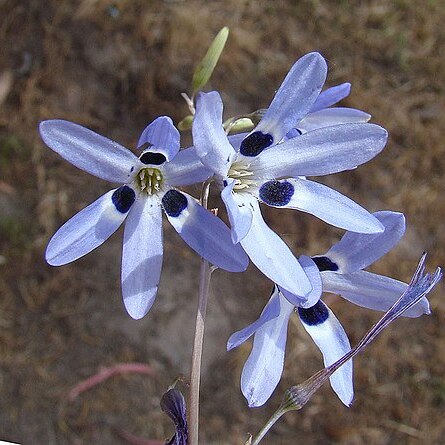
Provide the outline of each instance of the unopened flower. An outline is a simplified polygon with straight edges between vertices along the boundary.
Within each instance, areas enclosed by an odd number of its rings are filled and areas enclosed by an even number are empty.
[[[324,127],[284,141],[286,134],[310,113],[325,81],[327,68],[323,57],[317,53],[311,53],[298,60],[288,74],[263,117],[254,130],[246,136],[228,138],[222,126],[222,102],[217,91],[197,96],[196,113],[193,125],[193,136],[194,144],[203,164],[213,171],[222,189],[221,195],[227,208],[234,243],[240,243],[251,259],[264,274],[288,291],[298,295],[308,295],[311,290],[311,285],[301,266],[285,244],[265,223],[261,215],[259,202],[278,208],[292,208],[310,213],[329,223],[347,230],[365,233],[379,233],[384,229],[377,219],[356,203],[339,193],[321,184],[307,180],[304,176],[320,176],[355,168],[378,154],[383,148],[387,139],[387,132],[379,126],[362,122]]]
[[[188,430],[186,414],[186,407],[184,398],[182,394],[179,390],[172,388],[163,394],[161,401],[161,408],[170,418],[175,423],[175,434],[165,445],[188,445]]]
[[[267,401],[280,381],[284,365],[284,358],[288,324],[291,315],[295,311],[306,330],[321,351],[325,366],[331,365],[350,350],[350,343],[343,327],[334,314],[320,298],[323,291],[339,294],[349,301],[366,308],[383,311],[387,311],[408,288],[407,284],[391,278],[361,270],[371,264],[390,250],[399,242],[405,231],[405,220],[403,214],[397,212],[381,211],[373,214],[385,227],[384,232],[377,234],[361,234],[349,232],[323,256],[308,257],[304,256],[300,257],[300,261],[313,286],[313,290],[306,299],[292,294],[277,286],[258,320],[244,329],[233,334],[228,341],[228,350],[240,345],[254,334],[254,342],[252,350],[243,369],[241,380],[242,391],[250,406],[260,406]],[[343,403],[349,406],[353,398],[353,365],[351,359],[330,376],[331,385]],[[409,317],[415,317],[430,313],[428,300],[424,296],[417,304],[402,315]]]
[[[74,165],[100,178],[123,185],[107,193],[74,216],[59,229],[49,242],[46,253],[47,262],[52,265],[63,265],[78,259],[99,246],[114,233],[126,219],[122,259],[122,289],[124,304],[130,316],[136,319],[142,318],[150,309],[156,296],[161,271],[163,254],[162,221],[162,209],[175,229],[188,245],[213,264],[228,271],[241,271],[246,269],[249,260],[240,246],[234,246],[231,241],[229,229],[220,219],[199,205],[195,199],[186,193],[178,191],[175,187],[204,181],[211,173],[200,162],[193,147],[179,151],[179,133],[169,118],[164,116],[157,119],[144,129],[137,144],[141,152],[139,157],[122,146],[79,125],[61,120],[43,121],[40,125],[41,136],[47,145]]]

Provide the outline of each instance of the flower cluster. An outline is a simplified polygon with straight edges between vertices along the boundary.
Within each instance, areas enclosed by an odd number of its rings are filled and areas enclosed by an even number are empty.
[[[43,121],[40,126],[40,134],[47,145],[72,164],[100,178],[120,184],[74,216],[59,229],[50,241],[46,253],[46,260],[53,265],[63,265],[82,257],[103,243],[125,222],[122,262],[122,293],[125,307],[132,318],[139,319],[146,315],[154,302],[160,277],[163,254],[162,227],[162,209],[171,224],[189,246],[213,265],[231,272],[245,271],[250,259],[274,284],[272,295],[260,316],[254,323],[232,335],[227,343],[230,350],[253,336],[253,347],[242,372],[241,387],[250,406],[260,406],[266,402],[279,382],[283,370],[288,321],[294,312],[321,351],[326,365],[330,365],[350,350],[349,340],[341,324],[321,298],[324,291],[334,293],[357,305],[371,309],[385,311],[402,295],[408,285],[399,281],[363,270],[394,247],[403,235],[406,221],[401,213],[386,211],[371,213],[344,195],[306,177],[327,175],[356,168],[381,152],[387,142],[387,131],[380,126],[369,123],[370,115],[360,110],[334,106],[350,93],[350,87],[347,83],[323,90],[328,68],[324,59],[319,53],[310,53],[298,60],[290,70],[267,109],[259,113],[261,119],[250,132],[231,135],[223,123],[223,105],[219,92],[199,93],[196,97],[192,131],[193,146],[181,150],[179,133],[168,116],[159,117],[144,129],[137,145],[137,155],[118,144],[76,124],[60,120]],[[285,243],[262,219],[260,203],[277,208],[294,209],[309,213],[330,224],[346,231],[342,239],[323,255],[296,257]],[[180,187],[211,180],[218,186],[227,211],[230,228]],[[351,360],[331,376],[331,386],[345,404],[349,406],[353,397]],[[429,302],[424,298],[404,315],[416,317],[429,312]]]

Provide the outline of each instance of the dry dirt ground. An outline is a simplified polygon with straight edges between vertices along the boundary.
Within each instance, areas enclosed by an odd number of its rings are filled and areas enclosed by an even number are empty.
[[[0,439],[29,444],[126,444],[115,432],[120,428],[142,437],[162,440],[172,435],[172,426],[159,408],[160,397],[175,376],[188,373],[200,261],[166,225],[164,268],[157,301],[148,316],[138,323],[127,316],[121,302],[119,282],[121,231],[99,249],[76,263],[56,269],[48,266],[42,257],[49,237],[65,220],[111,186],[72,167],[44,146],[36,129],[41,119],[62,118],[81,123],[127,146],[134,147],[141,129],[156,116],[167,113],[178,123],[187,111],[179,93],[189,90],[192,69],[217,31],[226,24],[231,30],[228,44],[209,87],[222,91],[228,116],[265,107],[292,63],[304,53],[318,49],[329,62],[329,86],[350,80],[354,89],[344,104],[366,110],[391,133],[385,152],[357,170],[320,179],[337,188],[371,210],[390,209],[406,213],[408,232],[399,246],[372,269],[407,281],[423,249],[429,252],[429,266],[445,265],[444,145],[445,35],[445,4],[444,0],[351,1],[306,0],[296,1],[162,1],[158,0],[0,1]],[[431,297],[432,315],[414,320],[397,320],[355,363],[356,398],[351,408],[345,408],[326,385],[300,413],[288,413],[265,440],[264,444],[445,444],[445,361],[444,288],[442,284]],[[322,366],[320,355],[299,325],[291,322],[284,379],[266,407],[249,411],[239,390],[239,378],[250,344],[226,354],[225,341],[231,333],[256,319],[268,296],[271,284],[252,267],[245,274],[216,273],[212,286],[204,364],[201,429],[203,444],[243,444],[249,432],[256,432],[278,404],[284,389],[309,377]],[[342,233],[296,211],[265,211],[266,217],[296,253],[320,254]],[[145,362],[153,368],[154,376],[128,374],[113,378],[68,402],[67,395],[72,386],[104,367],[124,362]],[[379,316],[335,297],[328,300],[355,343]],[[191,140],[184,134],[184,146]]]

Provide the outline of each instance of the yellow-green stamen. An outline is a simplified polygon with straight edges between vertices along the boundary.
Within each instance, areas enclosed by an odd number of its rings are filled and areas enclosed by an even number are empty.
[[[161,171],[155,168],[148,167],[140,170],[136,177],[136,181],[141,191],[145,191],[149,196],[160,191],[162,186],[163,178]]]
[[[254,174],[250,169],[250,165],[242,162],[235,162],[230,168],[227,176],[235,180],[235,184],[233,190],[236,191],[244,190],[252,186],[256,185],[256,181],[248,178]]]

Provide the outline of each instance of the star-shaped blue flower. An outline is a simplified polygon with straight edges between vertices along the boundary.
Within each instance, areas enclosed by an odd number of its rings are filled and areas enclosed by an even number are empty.
[[[174,126],[170,118],[164,116],[158,118],[145,128],[139,139],[138,146],[141,152],[139,157],[124,147],[88,129],[73,123],[61,120],[43,121],[40,125],[41,136],[47,145],[72,164],[100,178],[123,185],[105,194],[74,216],[59,229],[49,242],[46,252],[46,258],[49,264],[58,266],[71,262],[83,256],[99,246],[114,233],[126,219],[125,226],[122,260],[122,289],[124,305],[132,318],[140,319],[148,312],[154,301],[159,283],[163,256],[162,209],[177,232],[190,247],[213,264],[228,271],[241,271],[247,268],[248,258],[240,246],[233,245],[228,227],[217,217],[205,209],[191,196],[175,188],[203,181],[210,177],[210,171],[201,164],[194,148],[180,150],[179,132]]]
[[[285,137],[288,133],[311,115],[335,102],[341,95],[338,89],[327,93],[316,106],[326,75],[326,63],[319,53],[310,53],[296,62],[288,74],[263,117],[254,130],[246,136],[227,137],[222,125],[222,102],[217,92],[203,93],[197,97],[196,110],[193,126],[194,145],[203,164],[213,171],[222,189],[221,195],[228,212],[234,243],[240,243],[256,266],[267,276],[283,288],[297,295],[308,295],[312,287],[301,266],[285,244],[265,223],[261,215],[259,202],[275,207],[296,209],[310,213],[331,224],[347,230],[364,233],[379,233],[384,229],[377,219],[356,203],[339,193],[321,184],[307,180],[304,176],[320,176],[355,168],[378,154],[383,148],[387,139],[387,132],[379,126],[362,122],[329,126],[322,127],[297,137]],[[360,119],[366,120],[370,117],[361,115]]]
[[[293,295],[275,285],[273,293],[258,320],[244,329],[233,334],[228,341],[228,350],[240,345],[254,334],[253,347],[244,367],[241,378],[242,391],[250,406],[261,406],[267,401],[280,381],[284,365],[284,359],[288,325],[291,314],[296,311],[304,327],[322,353],[325,366],[332,364],[350,350],[350,344],[344,328],[332,312],[320,298],[322,291],[338,294],[353,303],[366,308],[382,311],[387,311],[407,289],[407,284],[391,278],[362,270],[384,255],[398,243],[405,231],[405,220],[403,214],[397,212],[381,211],[373,214],[385,227],[384,233],[374,234],[360,234],[348,231],[325,255],[311,257],[301,256],[300,261],[313,286],[313,290],[307,299]],[[343,403],[349,406],[353,398],[353,365],[351,359],[335,372],[330,379],[331,385]],[[402,315],[408,317],[416,317],[430,313],[429,301],[425,297]]]

